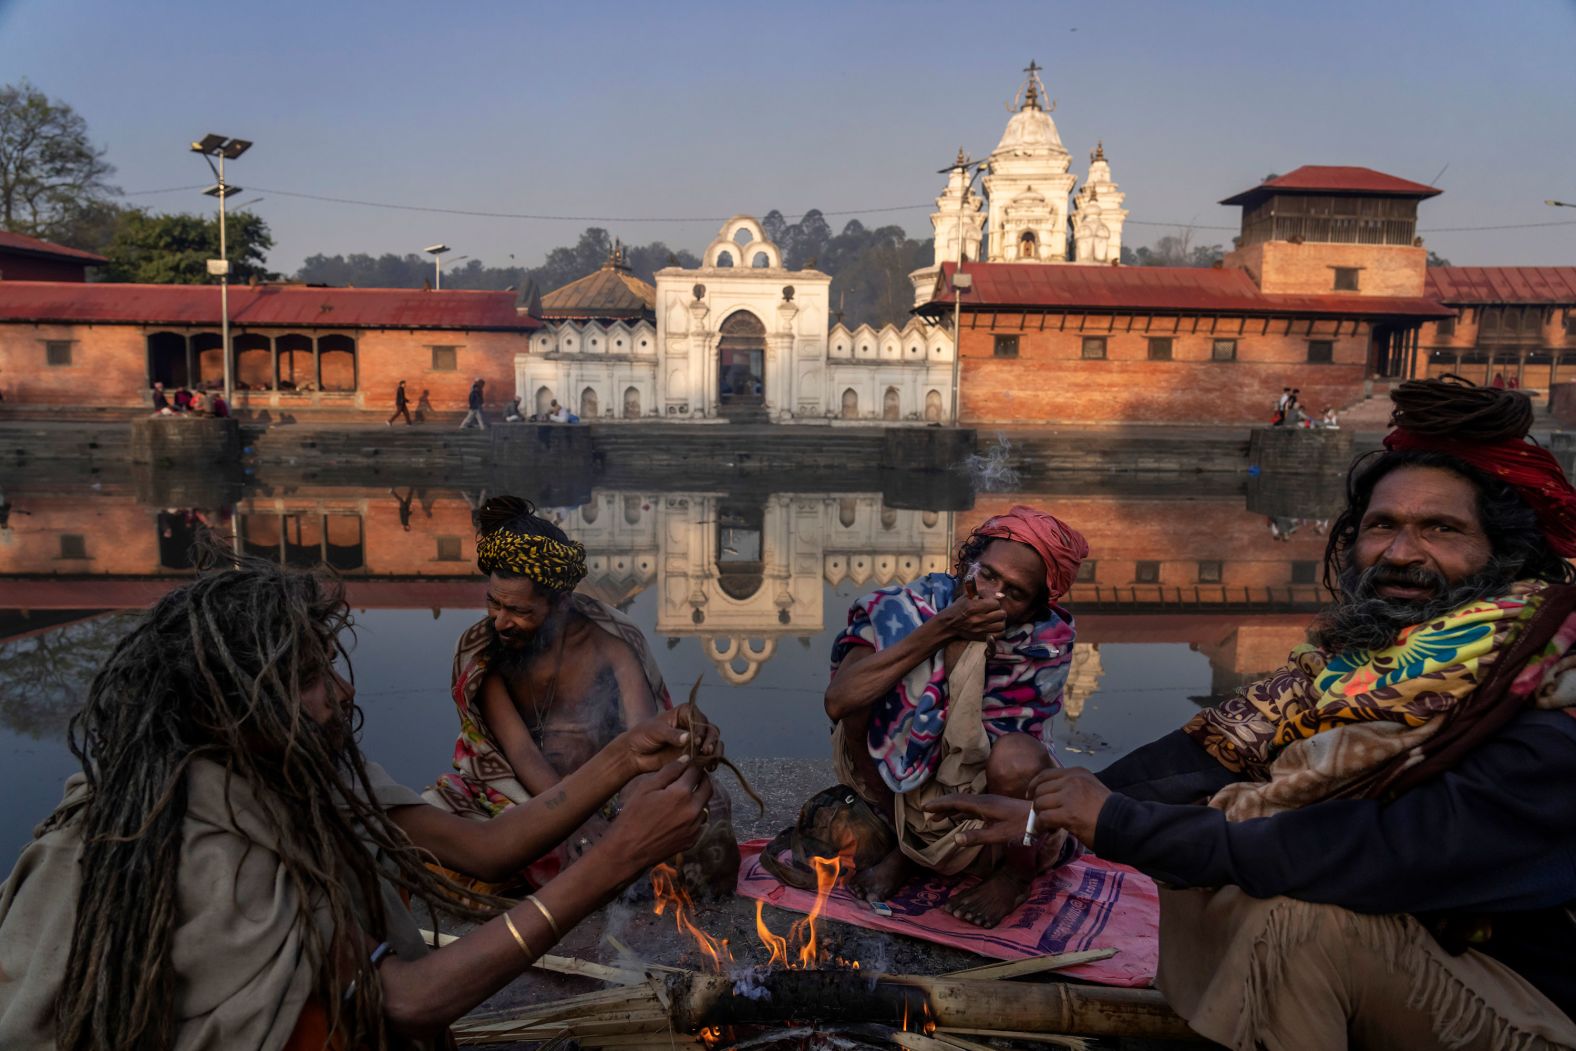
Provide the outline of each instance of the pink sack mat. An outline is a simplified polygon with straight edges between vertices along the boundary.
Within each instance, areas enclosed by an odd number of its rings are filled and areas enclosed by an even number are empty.
[[[911,881],[887,902],[894,914],[884,918],[841,886],[834,890],[823,913],[839,922],[935,942],[1001,960],[1104,948],[1118,949],[1116,956],[1060,970],[1056,973],[1111,986],[1146,987],[1152,984],[1158,960],[1158,898],[1154,882],[1134,869],[1087,855],[1035,879],[1026,902],[994,929],[982,929],[956,919],[940,909],[954,887],[968,887],[973,881],[939,877]],[[737,893],[794,912],[809,913],[815,894],[784,885],[759,865],[759,854],[767,840],[754,840],[740,845],[742,856]]]

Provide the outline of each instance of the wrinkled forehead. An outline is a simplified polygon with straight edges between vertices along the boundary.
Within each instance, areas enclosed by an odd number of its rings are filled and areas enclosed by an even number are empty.
[[[1476,485],[1455,472],[1441,468],[1425,466],[1405,466],[1391,471],[1377,482],[1372,492],[1364,519],[1382,518],[1399,522],[1424,521],[1446,521],[1477,527],[1481,526]]]
[[[533,581],[525,577],[503,575],[495,572],[490,575],[487,590],[488,596],[503,605],[510,606],[525,606],[536,602],[541,596]]]

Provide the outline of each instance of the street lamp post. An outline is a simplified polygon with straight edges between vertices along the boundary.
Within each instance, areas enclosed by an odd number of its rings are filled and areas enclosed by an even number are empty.
[[[227,159],[236,159],[247,151],[252,144],[249,140],[234,139],[210,133],[202,139],[191,144],[191,151],[203,155],[216,179],[216,185],[204,191],[205,195],[217,197],[219,204],[219,259],[208,261],[208,273],[219,277],[221,289],[221,346],[223,361],[224,398],[227,406],[233,403],[232,351],[229,332],[228,281],[230,270],[227,254],[226,231],[226,197],[241,192],[241,188],[225,183],[224,164]]]
[[[969,197],[972,192],[974,180],[984,168],[986,162],[975,162],[968,159],[960,148],[954,164],[940,171],[941,175],[959,171],[965,178],[956,218],[957,260],[951,283],[954,296],[954,348],[951,375],[951,395],[955,425],[961,425],[960,384],[961,360],[961,294],[972,288],[972,275],[963,272],[965,259],[963,222]]]
[[[427,247],[423,251],[433,256],[435,267],[435,290],[441,291],[441,273],[442,255],[450,251],[450,247],[443,243],[439,243]]]

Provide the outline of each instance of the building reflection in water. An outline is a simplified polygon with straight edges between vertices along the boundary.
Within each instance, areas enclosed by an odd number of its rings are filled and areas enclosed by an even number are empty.
[[[543,510],[589,550],[589,576],[581,588],[620,609],[651,591],[655,613],[641,625],[671,648],[693,637],[726,682],[743,687],[790,641],[806,646],[844,621],[840,596],[947,570],[958,542],[977,521],[1019,502],[1045,505],[1086,533],[1092,553],[1065,604],[1078,616],[1080,642],[1069,683],[1067,716],[1075,720],[1100,681],[1102,643],[1182,643],[1208,657],[1217,695],[1280,665],[1322,600],[1318,582],[1326,521],[1250,512],[1241,494],[982,494],[970,513],[887,507],[879,493],[782,493],[750,496],[706,491],[642,492],[599,488],[580,506]],[[0,581],[6,639],[49,629],[61,619],[144,606],[191,569],[190,544],[203,524],[235,533],[240,550],[293,566],[329,565],[346,577],[351,604],[362,609],[476,609],[481,605],[470,516],[486,494],[434,488],[378,489],[305,485],[253,490],[232,507],[166,508],[144,506],[132,492],[45,487],[7,490],[8,515],[0,534]]]

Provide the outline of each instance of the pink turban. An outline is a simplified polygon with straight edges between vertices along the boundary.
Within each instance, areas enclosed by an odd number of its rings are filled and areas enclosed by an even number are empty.
[[[1023,505],[1015,505],[1006,513],[992,517],[974,531],[976,536],[1007,539],[1028,545],[1039,555],[1045,566],[1047,592],[1053,601],[1066,594],[1075,580],[1080,564],[1090,551],[1083,535],[1049,513]]]

